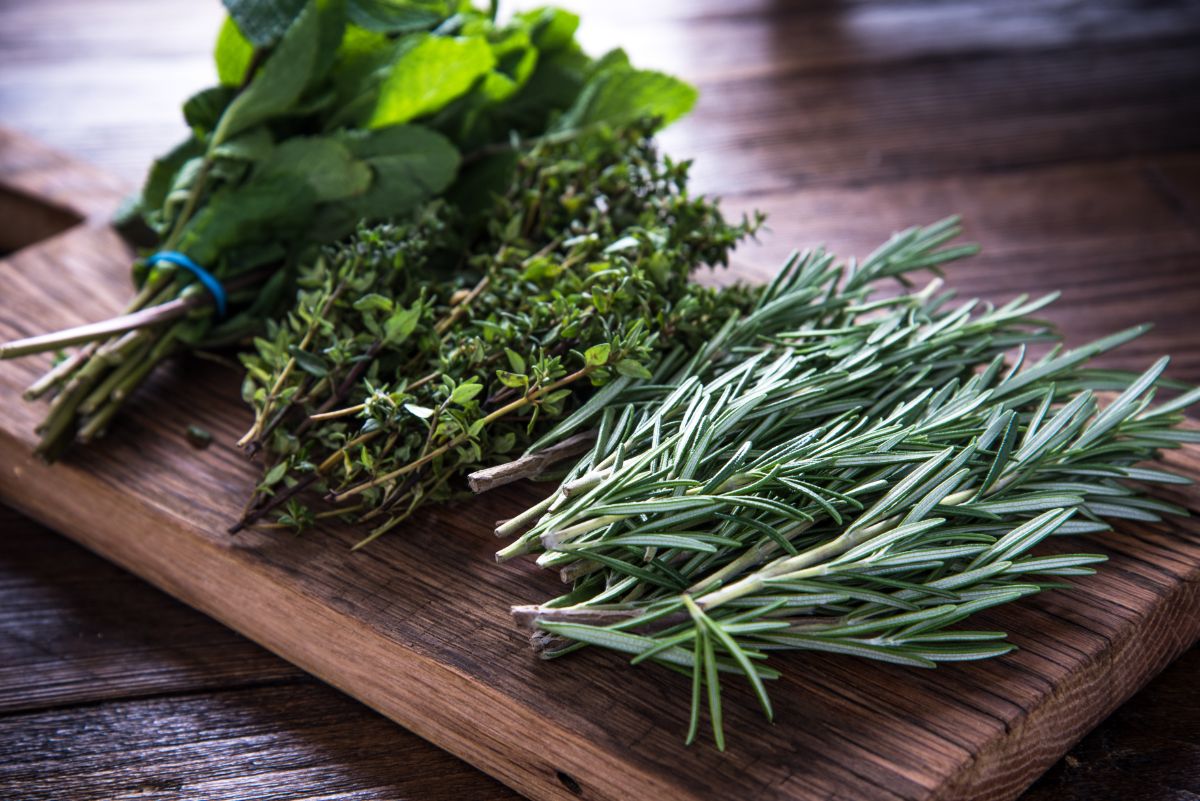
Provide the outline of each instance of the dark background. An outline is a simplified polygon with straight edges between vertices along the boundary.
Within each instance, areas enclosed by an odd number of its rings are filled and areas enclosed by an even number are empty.
[[[1200,380],[1200,3],[934,1],[804,2],[689,0],[595,0],[567,4],[584,14],[583,40],[593,51],[624,44],[637,64],[671,71],[699,84],[703,97],[695,113],[663,136],[670,153],[696,158],[696,188],[723,195],[731,213],[760,207],[771,214],[769,235],[737,255],[738,275],[765,277],[791,248],[824,242],[842,253],[863,255],[892,230],[958,212],[985,254],[950,275],[962,292],[1003,300],[1019,292],[1065,291],[1052,314],[1073,342],[1146,320],[1156,329],[1109,359],[1110,364],[1141,369],[1162,352],[1174,355],[1171,376]],[[487,799],[515,797],[486,777],[220,626],[46,530],[0,509],[0,799]],[[22,130],[136,184],[152,158],[182,136],[180,100],[213,80],[208,52],[222,13],[216,0],[0,0],[0,123]],[[1026,801],[1061,799],[1200,800],[1200,653],[1194,648],[1078,746],[1027,793]]]

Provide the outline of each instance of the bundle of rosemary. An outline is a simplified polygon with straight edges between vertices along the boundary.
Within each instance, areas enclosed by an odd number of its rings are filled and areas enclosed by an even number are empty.
[[[456,489],[452,479],[524,449],[563,416],[592,408],[633,381],[648,379],[667,353],[694,352],[732,315],[751,306],[757,292],[739,286],[720,291],[693,283],[689,275],[699,264],[724,264],[733,245],[754,230],[757,220],[727,224],[712,201],[687,194],[688,165],[660,157],[651,138],[655,124],[647,121],[539,143],[520,155],[507,190],[468,216],[460,203],[433,203],[411,222],[365,229],[303,268],[296,305],[247,355],[244,395],[255,410],[255,423],[243,442],[264,444],[274,459],[239,527],[278,509],[278,522],[301,529],[323,515],[348,516],[372,525],[364,544],[395,525],[423,502],[448,498]],[[305,489],[332,493],[333,509],[314,513],[303,500]]]
[[[1200,389],[1152,408],[1165,357],[1139,376],[1089,368],[1088,360],[1141,334],[1135,328],[1073,350],[1063,350],[1052,328],[1032,316],[1054,299],[1018,299],[998,308],[976,301],[955,304],[936,280],[921,291],[875,299],[869,283],[962,255],[935,249],[955,229],[950,222],[900,235],[861,264],[840,265],[819,250],[791,260],[750,313],[677,372],[662,371],[635,396],[602,412],[594,445],[546,500],[499,528],[499,535],[521,534],[498,558],[538,551],[542,566],[559,570],[573,589],[548,603],[513,610],[546,658],[592,644],[683,672],[692,678],[691,742],[706,704],[717,746],[724,748],[720,673],[740,675],[750,683],[768,717],[773,713],[764,682],[779,674],[764,662],[772,650],[820,650],[920,667],[1000,655],[1011,649],[1003,633],[957,627],[973,613],[1057,586],[1056,577],[1086,575],[1104,557],[1092,554],[1030,555],[1030,549],[1052,534],[1104,532],[1110,519],[1158,520],[1160,514],[1186,514],[1182,507],[1143,496],[1125,482],[1188,482],[1144,463],[1162,449],[1200,440],[1198,432],[1175,428]],[[1029,361],[1027,344],[1054,343],[1045,357]],[[1098,390],[1120,391],[1107,405],[1097,401]],[[544,440],[551,443],[571,429],[569,422]]]
[[[0,359],[82,345],[27,391],[28,398],[53,395],[38,452],[52,460],[75,439],[86,442],[104,433],[123,403],[160,362],[182,351],[242,341],[290,295],[291,273],[319,247],[349,235],[360,222],[406,218],[447,191],[462,198],[483,197],[505,188],[512,150],[531,137],[570,137],[599,125],[622,125],[647,114],[667,123],[688,111],[696,91],[668,75],[634,69],[619,49],[595,60],[583,53],[573,37],[579,20],[568,12],[548,8],[517,14],[503,27],[465,0],[225,0],[230,14],[216,42],[215,57],[220,84],[188,98],[182,110],[191,133],[181,144],[155,162],[140,193],[120,212],[119,226],[144,251],[132,267],[136,292],[121,317],[0,346]]]

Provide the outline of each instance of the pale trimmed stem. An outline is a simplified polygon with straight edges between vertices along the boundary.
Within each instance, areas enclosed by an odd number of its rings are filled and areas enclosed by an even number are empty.
[[[511,611],[514,621],[519,627],[534,632],[537,620],[545,620],[557,622],[579,623],[590,625],[610,625],[641,616],[639,610],[600,609],[585,607],[544,607],[540,605],[513,605]]]
[[[201,295],[193,298],[181,298],[118,317],[57,332],[14,341],[0,345],[0,359],[8,359],[99,340],[119,334],[175,320],[203,301]]]
[[[99,346],[96,341],[76,351],[53,367],[33,384],[28,387],[23,394],[23,398],[28,401],[36,400],[68,379],[72,373],[94,354]]]
[[[325,421],[353,415],[362,412],[366,407],[366,403],[361,403],[354,406],[327,412],[313,414],[308,418],[313,421]]]
[[[473,492],[478,494],[521,479],[535,477],[557,462],[584,452],[590,448],[596,434],[590,431],[576,434],[544,450],[531,454],[527,454],[513,461],[476,471],[468,475],[468,483]]]
[[[116,352],[126,354],[131,357],[119,362],[109,373],[78,406],[77,413],[81,415],[90,415],[102,406],[129,375],[137,371],[144,358],[149,355],[153,348],[153,343],[146,341],[146,336],[131,338],[126,348],[116,349]],[[103,348],[92,358],[105,359]]]
[[[566,528],[544,532],[541,536],[542,547],[547,550],[556,550],[571,540],[595,530],[603,528],[626,518],[621,515],[604,515],[581,522]]]
[[[551,494],[537,504],[526,509],[516,516],[497,525],[495,532],[496,537],[507,537],[515,534],[549,509],[555,500],[556,494]]]

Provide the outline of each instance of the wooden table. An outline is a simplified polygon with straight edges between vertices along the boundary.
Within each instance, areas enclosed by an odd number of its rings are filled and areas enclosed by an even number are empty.
[[[1142,366],[1153,351],[1174,353],[1173,376],[1200,382],[1200,35],[1198,4],[935,2],[639,2],[620,0],[585,8],[584,40],[595,51],[622,42],[637,63],[674,71],[698,83],[705,94],[696,114],[664,137],[672,153],[697,156],[697,185],[724,190],[731,211],[760,206],[773,213],[775,236],[738,257],[763,273],[791,246],[822,240],[845,252],[858,252],[893,228],[925,220],[948,205],[962,210],[973,233],[990,249],[959,285],[996,297],[1047,287],[1067,290],[1059,320],[1076,339],[1149,318],[1159,326],[1143,343],[1114,357],[1113,365]],[[513,793],[205,618],[32,523],[0,513],[0,797],[273,799],[512,798]],[[150,0],[0,1],[0,122],[22,129],[135,183],[149,159],[180,136],[179,99],[209,81],[208,49],[221,12],[217,3]],[[1188,799],[1200,793],[1200,693],[1194,689],[1200,654],[1195,648],[1079,746],[1028,793],[1026,799]]]

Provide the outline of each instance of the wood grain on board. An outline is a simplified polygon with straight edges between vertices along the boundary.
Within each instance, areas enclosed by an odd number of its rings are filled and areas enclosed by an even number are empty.
[[[399,727],[130,575],[14,512],[0,513],[0,631],[0,688],[0,797],[34,801],[119,801],[160,797],[174,801],[395,801],[404,797],[418,801],[516,799],[516,795]],[[1200,650],[1192,649],[1088,736],[1022,797],[1022,801],[1162,801],[1200,790],[1200,702],[1192,678],[1200,665]]]
[[[518,796],[458,760],[331,689],[212,620],[10,510],[0,511],[0,687],[0,797],[10,801],[115,801],[152,798],[195,801],[293,801],[333,797],[345,801],[385,801],[403,798],[508,801]]]
[[[231,541],[220,534],[255,474],[230,444],[248,420],[236,400],[236,374],[206,363],[185,360],[162,371],[101,453],[87,452],[49,472],[27,458],[38,407],[9,402],[0,417],[0,495],[534,797],[639,797],[648,787],[670,797],[859,798],[1010,798],[1197,635],[1199,547],[1196,525],[1127,529],[1096,544],[1113,557],[1101,576],[988,618],[1011,630],[1022,651],[997,662],[919,673],[806,654],[780,660],[789,678],[773,691],[781,720],[758,741],[717,760],[710,749],[679,747],[688,690],[675,679],[598,654],[547,665],[533,661],[505,614],[508,603],[540,599],[557,587],[525,566],[491,567],[490,521],[520,507],[519,493],[431,512],[363,554],[344,551],[355,535],[338,529],[302,539],[254,534]],[[838,2],[616,0],[603,6],[578,2],[589,49],[625,44],[636,63],[679,73],[701,85],[697,113],[663,137],[670,153],[696,157],[696,186],[726,195],[728,210],[765,208],[773,217],[764,245],[737,254],[733,275],[762,278],[792,246],[826,242],[839,252],[863,254],[890,230],[960,212],[985,254],[951,273],[960,292],[1004,299],[1021,291],[1065,290],[1052,314],[1073,342],[1145,320],[1157,328],[1107,360],[1110,365],[1141,369],[1163,351],[1175,355],[1170,375],[1200,381],[1200,270],[1200,111],[1197,5],[1186,2]],[[100,651],[62,644],[58,673],[34,654],[46,629],[10,628],[34,644],[15,652],[49,673],[41,686],[15,668],[0,675],[14,684],[0,698],[31,724],[21,752],[50,782],[91,774],[101,797],[245,797],[252,787],[272,798],[488,797],[487,785],[462,784],[463,767],[396,729],[363,722],[363,739],[337,723],[338,707],[290,686],[289,670],[237,638],[196,633],[179,609],[161,620],[221,652],[179,661],[162,638],[145,644],[142,670],[116,671]],[[0,253],[66,231],[0,265],[0,338],[97,317],[125,299],[127,255],[99,222],[153,156],[179,138],[178,99],[209,80],[208,51],[221,12],[217,3],[170,4],[143,0],[58,0],[36,4],[0,3],[0,106],[6,120],[117,172],[122,184],[25,139],[0,132],[0,237]],[[1113,784],[1070,785],[1077,768],[1061,763],[1030,798],[1069,797],[1186,798],[1198,739],[1142,738],[1175,758],[1141,756],[1159,779],[1141,784],[1129,750],[1112,747]],[[76,714],[77,731],[118,731],[117,721],[168,721],[162,738],[126,731],[124,743],[151,766],[139,773],[86,735],[70,750],[53,735],[74,730],[63,704],[94,703]],[[395,733],[398,764],[421,776],[424,762],[447,772],[443,781],[390,786],[374,770],[384,729]],[[730,684],[730,733],[761,731],[750,697]],[[0,367],[0,397],[11,398],[42,363]],[[272,747],[231,763],[227,744],[274,732]],[[218,439],[198,460],[182,435],[190,422],[207,426]],[[36,776],[15,766],[0,781],[33,793]],[[305,764],[316,751],[343,755],[322,773]],[[1178,694],[1171,700],[1186,717],[1196,697]],[[85,287],[88,311],[64,315]],[[189,686],[189,704],[158,697]],[[121,783],[155,775],[144,788]]]

